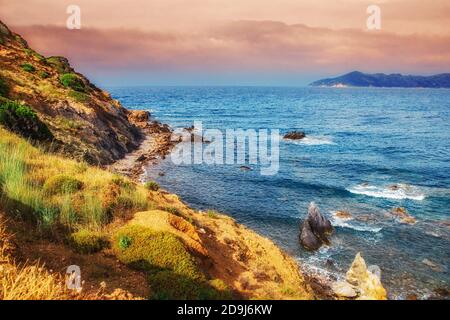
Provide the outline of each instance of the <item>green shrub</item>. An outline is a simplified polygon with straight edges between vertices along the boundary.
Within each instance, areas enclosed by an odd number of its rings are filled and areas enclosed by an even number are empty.
[[[36,70],[34,66],[31,64],[29,63],[25,63],[21,65],[22,70],[23,70],[27,72],[34,72]]]
[[[7,97],[10,89],[8,85],[4,79],[0,78],[0,96]]]
[[[125,235],[121,236],[120,236],[118,240],[119,241],[118,244],[119,248],[123,250],[127,249],[131,244],[132,242],[131,238]]]
[[[213,210],[208,210],[207,213],[208,217],[215,219],[219,216],[218,215],[217,211]]]
[[[43,189],[45,193],[53,195],[54,194],[58,194],[73,193],[77,191],[82,189],[84,183],[70,176],[66,175],[57,175],[47,179],[44,185]]]
[[[12,131],[28,138],[31,138],[39,140],[49,140],[53,139],[53,136],[46,125],[38,119],[37,114],[29,107],[19,102],[0,97],[0,123]]]
[[[49,75],[46,71],[42,71],[42,70],[38,72],[38,75],[43,79],[45,79],[49,77]]]
[[[174,215],[178,216],[182,216],[182,215],[179,209],[175,207],[164,207],[163,210],[168,212]]]
[[[48,64],[52,66],[61,74],[70,72],[71,70],[70,66],[66,58],[62,57],[54,56],[52,57],[46,58],[45,61]]]
[[[160,188],[159,184],[157,182],[153,181],[149,181],[144,184],[144,186],[145,188],[152,191],[158,191]]]
[[[62,129],[67,130],[72,130],[76,131],[80,130],[83,126],[81,122],[69,119],[65,117],[61,116],[57,116],[55,120]]]
[[[183,244],[177,237],[170,233],[166,232],[154,231],[149,228],[133,225],[122,227],[114,236],[113,247],[117,256],[120,261],[133,267],[142,270],[152,273],[159,271],[168,270],[172,271],[176,274],[195,280],[201,280],[204,276],[199,270],[194,259],[185,248]],[[124,239],[126,239],[127,246],[124,245]]]
[[[8,122],[8,118],[12,116],[16,116],[18,117],[31,119],[33,120],[37,118],[36,114],[31,108],[16,101],[12,101],[7,99],[3,99],[5,100],[0,100],[0,123],[5,124]]]
[[[29,56],[35,57],[39,59],[40,60],[45,60],[45,57],[41,55],[33,50],[28,48],[23,49],[23,51]]]
[[[118,186],[127,190],[134,191],[136,188],[136,184],[130,180],[125,178],[121,176],[116,175],[112,178],[111,182],[115,185]]]
[[[84,229],[78,231],[71,234],[69,239],[69,243],[72,248],[76,251],[80,253],[87,254],[94,253],[102,250],[102,249],[107,247],[109,243],[106,239],[101,233]]]
[[[123,210],[132,209],[134,206],[133,199],[130,197],[126,195],[120,195],[116,198],[116,202],[114,208],[115,209],[125,209]]]
[[[85,86],[83,82],[76,74],[72,73],[66,73],[62,75],[61,74],[60,80],[61,84],[66,87],[74,90],[80,92],[84,92],[85,90]]]
[[[43,207],[36,210],[36,213],[38,218],[38,222],[39,226],[43,229],[47,229],[52,227],[58,221],[59,215],[59,211],[57,208],[51,207]]]
[[[87,95],[83,92],[78,92],[80,91],[71,90],[68,95],[76,101],[82,103],[88,101],[88,95]]]

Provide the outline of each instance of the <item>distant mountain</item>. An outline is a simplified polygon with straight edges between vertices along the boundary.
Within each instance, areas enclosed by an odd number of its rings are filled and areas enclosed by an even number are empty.
[[[384,87],[425,88],[450,88],[450,73],[446,73],[429,76],[420,76],[396,74],[386,74],[380,73],[372,74],[368,74],[357,71],[356,71],[334,78],[329,78],[316,81],[310,84],[312,86],[339,87]]]

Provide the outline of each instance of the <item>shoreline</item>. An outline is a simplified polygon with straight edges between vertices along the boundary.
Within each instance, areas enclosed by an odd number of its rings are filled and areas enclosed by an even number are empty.
[[[135,181],[140,182],[140,177],[144,172],[145,166],[149,165],[152,162],[156,163],[160,159],[164,159],[171,151],[176,144],[176,142],[171,140],[172,134],[172,130],[167,124],[163,124],[156,120],[152,120],[149,112],[141,110],[128,110],[129,114],[128,117],[129,121],[138,127],[142,132],[143,138],[139,143],[138,147],[133,151],[127,154],[123,158],[113,162],[112,164],[105,166],[109,170],[124,175]]]
[[[106,167],[110,171],[127,176],[134,181],[139,183],[143,183],[142,175],[144,174],[147,166],[154,165],[169,155],[173,148],[179,141],[175,141],[172,137],[173,130],[167,124],[163,124],[157,120],[151,118],[149,111],[139,110],[128,110],[130,113],[129,120],[141,129],[144,136],[137,149],[129,153],[123,158],[116,161]],[[236,223],[230,215],[224,213],[225,220],[233,220],[232,225],[237,228],[242,228],[249,231],[257,237],[259,237],[270,243],[285,256],[293,261],[297,267],[297,271],[304,277],[304,280],[311,289],[316,299],[337,299],[332,290],[332,281],[326,277],[302,267],[301,262],[285,252],[281,247],[268,238],[251,229],[245,225]],[[189,205],[184,203],[177,195],[168,191],[167,193],[176,197],[182,203],[190,209]],[[215,228],[210,226],[211,230]],[[189,132],[189,128],[185,128]]]

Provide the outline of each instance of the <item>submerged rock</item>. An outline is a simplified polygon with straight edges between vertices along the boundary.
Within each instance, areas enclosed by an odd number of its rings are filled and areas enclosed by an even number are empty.
[[[422,260],[423,265],[424,264],[433,270],[433,271],[438,272],[443,272],[443,268],[439,265],[430,260],[425,258],[425,259]]]
[[[329,244],[328,236],[332,234],[333,228],[330,221],[320,213],[318,208],[314,202],[311,202],[308,209],[308,214],[301,227],[299,239],[301,244],[308,250],[316,250],[322,246],[322,244]]]
[[[286,139],[295,140],[299,140],[305,138],[305,133],[301,131],[292,131],[285,134],[283,138]]]
[[[354,218],[353,217],[348,211],[338,211],[336,212],[335,212],[334,216],[338,218],[346,220],[350,220]]]
[[[398,218],[401,223],[408,224],[414,224],[417,222],[415,218],[409,214],[407,210],[405,208],[401,207],[396,207],[391,210],[391,214]]]

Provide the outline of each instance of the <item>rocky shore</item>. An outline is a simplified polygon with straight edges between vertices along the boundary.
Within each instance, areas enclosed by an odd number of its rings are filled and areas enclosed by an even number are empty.
[[[144,171],[145,166],[160,159],[164,159],[170,152],[176,143],[172,138],[172,131],[169,126],[152,119],[150,113],[146,111],[136,110],[128,110],[128,117],[129,121],[142,130],[144,137],[137,149],[129,153],[121,159],[106,167],[110,170],[127,176],[137,181]]]

